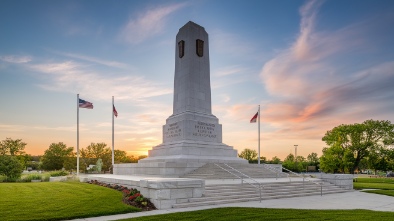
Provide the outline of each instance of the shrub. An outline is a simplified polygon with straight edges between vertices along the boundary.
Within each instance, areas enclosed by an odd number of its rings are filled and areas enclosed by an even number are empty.
[[[53,171],[55,172],[51,172],[50,175],[52,177],[64,176],[68,175],[68,172],[64,171]]]
[[[22,176],[22,178],[17,180],[17,182],[31,182],[33,180],[42,180],[42,175],[40,174],[29,174],[25,176]]]
[[[6,181],[10,182],[14,182],[20,178],[23,171],[23,167],[19,160],[14,156],[2,155],[0,157],[0,175],[4,175],[6,177],[5,180]]]

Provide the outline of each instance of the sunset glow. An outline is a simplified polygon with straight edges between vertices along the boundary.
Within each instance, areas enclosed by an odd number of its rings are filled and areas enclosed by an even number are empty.
[[[174,73],[175,36],[179,28],[189,21],[193,21],[205,28],[209,35],[212,97],[212,112],[223,126],[223,142],[240,151],[246,148],[257,150],[257,124],[248,123],[261,104],[261,154],[269,159],[276,155],[283,160],[290,153],[294,153],[294,144],[298,144],[298,155],[306,156],[314,151],[320,156],[324,144],[321,140],[327,130],[341,124],[360,123],[368,119],[394,121],[394,1],[387,0],[367,1],[357,0],[303,1],[238,1],[143,1],[34,1],[7,0],[0,3],[0,141],[7,138],[20,139],[27,143],[25,151],[32,155],[42,155],[52,142],[63,142],[76,148],[77,108],[77,96],[94,104],[94,109],[80,109],[80,149],[92,143],[104,142],[111,147],[111,133],[112,95],[118,115],[115,119],[115,148],[134,156],[147,155],[148,150],[162,142],[162,126],[172,113]]]

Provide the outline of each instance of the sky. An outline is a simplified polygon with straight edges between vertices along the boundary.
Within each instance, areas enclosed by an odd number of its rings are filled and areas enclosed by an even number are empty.
[[[204,27],[209,36],[212,104],[212,111],[223,127],[223,143],[234,147],[239,152],[246,148],[257,150],[258,138],[257,125],[249,122],[261,104],[261,155],[270,159],[276,155],[283,160],[287,155],[294,152],[294,145],[298,145],[297,154],[305,157],[315,151],[320,157],[325,143],[320,140],[327,131],[341,124],[360,123],[369,119],[394,121],[394,1],[332,0],[323,1],[277,0],[227,0],[172,1],[148,0],[138,1],[66,0],[40,0],[36,1],[2,0],[0,4],[0,141],[7,138],[20,139],[28,144],[24,150],[31,155],[42,155],[51,143],[63,142],[68,146],[77,147],[77,96],[94,104],[94,109],[79,109],[80,148],[84,148],[91,143],[105,142],[111,148],[112,130],[112,95],[119,116],[115,119],[115,149],[123,150],[133,156],[144,155],[153,147],[162,143],[162,127],[172,111],[175,58],[175,37],[179,29],[190,20]]]

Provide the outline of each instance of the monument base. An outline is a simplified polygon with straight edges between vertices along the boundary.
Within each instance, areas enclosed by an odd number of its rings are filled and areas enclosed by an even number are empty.
[[[162,144],[154,147],[149,153],[149,157],[138,161],[138,165],[134,163],[130,164],[114,164],[114,174],[121,175],[147,175],[165,177],[179,177],[201,167],[207,163],[235,163],[248,164],[248,161],[237,157],[237,150],[235,150],[230,146],[220,143],[201,142],[193,141],[182,141],[176,142]]]

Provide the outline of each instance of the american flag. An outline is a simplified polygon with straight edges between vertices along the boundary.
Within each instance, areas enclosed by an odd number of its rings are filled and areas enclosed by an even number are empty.
[[[250,121],[250,123],[255,123],[257,119],[258,115],[258,112],[257,112]]]
[[[116,110],[114,104],[113,107],[113,113],[116,118],[118,115],[117,111]]]
[[[86,101],[82,99],[79,99],[79,107],[82,108],[93,109],[93,104],[90,102]]]

